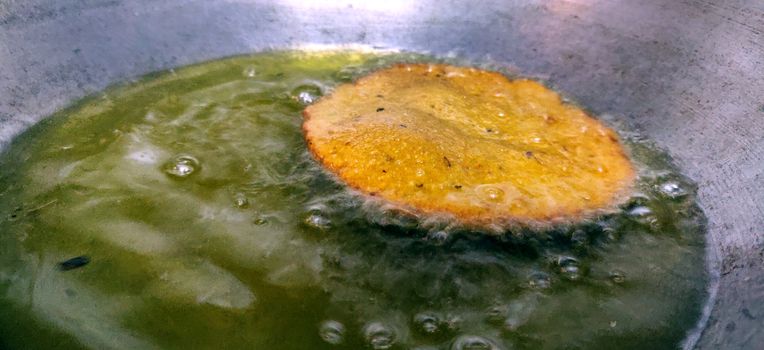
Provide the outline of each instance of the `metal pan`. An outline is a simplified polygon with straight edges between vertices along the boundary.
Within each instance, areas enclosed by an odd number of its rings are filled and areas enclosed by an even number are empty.
[[[73,100],[118,82],[155,70],[264,49],[309,44],[357,44],[447,54],[513,66],[521,73],[541,78],[596,112],[619,116],[667,149],[684,172],[700,184],[699,201],[709,219],[708,264],[713,276],[706,316],[685,344],[702,349],[764,349],[764,231],[764,3],[760,0],[705,1],[701,0],[604,1],[586,0],[518,1],[394,0],[372,1],[239,1],[177,0],[151,1],[95,0],[71,2],[48,0],[8,0],[0,2],[0,145],[6,145],[12,137]]]

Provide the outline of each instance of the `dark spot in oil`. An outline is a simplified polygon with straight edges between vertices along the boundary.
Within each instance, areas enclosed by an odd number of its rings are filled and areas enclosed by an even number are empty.
[[[84,255],[69,259],[58,264],[61,271],[66,271],[82,267],[86,265],[90,262],[90,258]]]
[[[384,98],[384,96],[380,94],[376,95],[377,98]]]
[[[494,131],[493,130],[489,128],[490,129],[486,129],[486,132],[490,133]]]
[[[531,151],[527,151],[523,154],[525,154],[526,158],[532,158],[533,156],[533,152]]]
[[[461,189],[462,187],[462,185],[455,185],[454,188],[457,189]]]
[[[385,110],[386,109],[382,107],[378,107],[376,110],[376,112],[381,112]]]
[[[385,157],[386,161],[391,162],[395,159],[391,156],[386,154]]]
[[[403,124],[398,125],[403,128],[407,128],[407,125]]]
[[[423,184],[421,183],[417,184],[416,185],[417,188],[422,188],[423,186]]]
[[[439,74],[434,75],[438,78],[443,77],[441,76],[443,75]]]
[[[384,168],[382,171],[383,173],[387,173],[387,172]]]
[[[446,165],[446,166],[450,168],[452,165],[449,159],[445,156],[443,158]]]

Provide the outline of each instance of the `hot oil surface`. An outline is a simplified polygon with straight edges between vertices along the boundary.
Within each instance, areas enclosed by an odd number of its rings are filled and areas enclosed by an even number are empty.
[[[619,213],[589,223],[541,232],[522,230],[498,237],[471,232],[421,231],[412,223],[369,206],[327,175],[307,153],[300,129],[302,108],[338,85],[391,62],[433,60],[422,56],[398,54],[280,52],[221,60],[163,73],[82,101],[20,136],[0,159],[0,348],[106,347],[127,348],[385,349],[434,348],[449,349],[674,348],[697,319],[704,296],[703,217],[694,202],[694,187],[672,168],[669,159],[636,135],[622,134],[641,170],[637,192]],[[59,263],[86,254],[89,264],[63,270]]]

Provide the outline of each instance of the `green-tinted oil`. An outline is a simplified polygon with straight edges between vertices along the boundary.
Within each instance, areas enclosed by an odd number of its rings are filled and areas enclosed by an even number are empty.
[[[122,348],[127,349],[429,349],[674,349],[698,318],[705,291],[703,216],[694,203],[694,187],[671,167],[669,159],[636,136],[622,133],[635,161],[641,167],[637,192],[620,212],[588,223],[539,232],[516,230],[500,236],[468,232],[427,231],[365,202],[324,172],[307,152],[301,132],[301,109],[337,85],[392,62],[427,60],[417,55],[346,52],[324,53],[278,52],[226,59],[160,73],[89,98],[43,122],[16,139],[0,158],[0,349]],[[91,259],[88,265],[65,271],[58,266],[62,261],[84,255]]]

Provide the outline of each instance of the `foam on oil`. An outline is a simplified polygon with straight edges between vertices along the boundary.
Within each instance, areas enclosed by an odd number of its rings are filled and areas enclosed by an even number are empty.
[[[19,137],[0,160],[0,348],[91,348],[446,349],[675,348],[699,316],[706,282],[703,254],[703,216],[694,203],[694,186],[675,171],[668,158],[634,133],[621,133],[641,171],[636,193],[620,212],[590,222],[542,231],[517,229],[502,235],[483,235],[365,201],[329,176],[307,153],[300,129],[302,109],[339,84],[391,63],[434,59],[413,54],[342,52],[320,53],[276,52],[210,62],[147,77],[135,84],[109,89],[50,118]],[[85,254],[91,263],[66,272],[56,267],[58,263]]]

